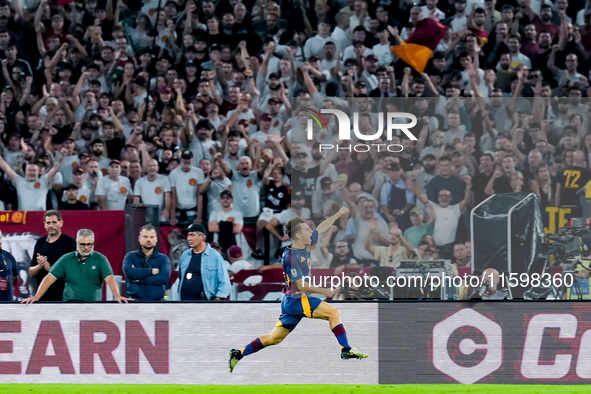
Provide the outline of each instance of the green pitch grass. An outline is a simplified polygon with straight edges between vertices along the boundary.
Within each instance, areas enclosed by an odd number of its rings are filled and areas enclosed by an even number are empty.
[[[0,394],[21,394],[32,393],[55,394],[95,394],[126,393],[191,393],[222,394],[229,393],[252,394],[345,394],[353,393],[374,394],[406,393],[429,394],[437,393],[460,394],[487,394],[491,393],[506,394],[512,393],[525,394],[545,394],[549,392],[553,394],[568,394],[591,393],[591,387],[587,385],[487,385],[461,385],[457,384],[415,385],[245,385],[241,386],[207,385],[126,385],[122,384],[112,385],[96,385],[40,384],[0,384]]]

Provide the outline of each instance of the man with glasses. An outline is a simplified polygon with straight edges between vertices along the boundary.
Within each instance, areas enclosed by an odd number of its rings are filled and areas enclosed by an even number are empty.
[[[89,302],[102,301],[102,287],[103,281],[108,284],[117,302],[127,302],[133,300],[121,296],[109,262],[103,254],[94,251],[95,234],[91,229],[80,229],[77,233],[77,250],[63,255],[55,264],[41,283],[34,296],[20,301],[27,304],[39,301],[48,290],[59,278],[64,278],[65,286],[63,294],[63,301],[78,301]]]
[[[230,292],[231,287],[228,273],[221,255],[204,241],[208,233],[202,224],[193,224],[183,231],[187,238],[190,248],[183,253],[179,262],[179,280],[178,289],[173,293],[176,299],[185,301],[189,300],[193,301],[198,300],[221,300],[227,298]]]

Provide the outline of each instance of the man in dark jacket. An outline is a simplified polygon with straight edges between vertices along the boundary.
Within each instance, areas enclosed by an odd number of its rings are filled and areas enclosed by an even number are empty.
[[[168,256],[154,251],[158,240],[157,232],[155,227],[148,224],[141,228],[138,239],[140,246],[139,250],[127,253],[123,262],[123,269],[127,279],[126,285],[127,291],[127,295],[133,299],[145,301],[163,301],[168,281],[171,273],[171,265]]]

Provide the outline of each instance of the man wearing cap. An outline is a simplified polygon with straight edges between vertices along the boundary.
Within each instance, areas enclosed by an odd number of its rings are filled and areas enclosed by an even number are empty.
[[[262,150],[264,148],[266,139],[272,135],[271,131],[272,121],[271,116],[267,113],[263,113],[260,117],[259,125],[260,129],[255,133],[250,136],[251,141],[257,140]]]
[[[181,155],[180,162],[180,166],[171,171],[169,178],[171,185],[171,216],[170,221],[171,225],[178,225],[186,226],[193,223],[197,223],[201,222],[203,206],[203,195],[199,193],[199,186],[205,182],[204,172],[201,169],[193,166],[193,153],[189,150],[184,150]]]
[[[410,210],[410,219],[412,226],[404,230],[404,236],[409,242],[412,245],[413,249],[418,247],[422,236],[426,234],[433,234],[433,227],[435,220],[435,215],[430,205],[427,205],[427,209],[429,210],[429,221],[426,223],[423,222],[424,215],[422,209],[416,207]]]
[[[243,213],[232,207],[233,197],[231,190],[225,190],[220,193],[219,197],[221,209],[209,213],[208,231],[213,234],[213,242],[220,244],[222,251],[226,251],[229,246],[237,244],[236,236],[241,233],[243,225]]]
[[[229,277],[222,256],[204,241],[207,235],[207,231],[202,224],[193,224],[183,231],[191,248],[182,253],[179,263],[179,282],[177,290],[173,294],[174,297],[183,301],[190,300],[221,300],[227,298],[231,289]]]
[[[169,180],[165,175],[158,174],[159,164],[155,159],[151,159],[146,164],[146,171],[147,175],[137,180],[134,187],[134,193],[133,204],[141,204],[154,205],[159,206],[160,222],[168,222],[170,217],[171,195],[171,188]]]
[[[89,206],[78,199],[78,187],[72,183],[67,185],[63,188],[64,192],[63,200],[66,200],[60,202],[59,209],[62,210],[86,210],[90,209]]]
[[[4,160],[0,155],[0,167],[6,174],[16,189],[18,198],[18,209],[23,211],[27,210],[36,211],[42,211],[46,210],[46,202],[47,194],[62,164],[62,158],[55,163],[48,173],[40,176],[40,168],[35,164],[28,164],[25,169],[25,177],[18,175]]]
[[[127,279],[126,284],[127,296],[137,300],[148,301],[163,301],[171,272],[171,265],[169,257],[155,250],[158,240],[158,234],[156,228],[150,224],[146,224],[140,229],[138,240],[140,246],[139,250],[128,252],[123,261],[123,270]]]
[[[109,176],[102,177],[98,181],[95,193],[97,197],[97,202],[99,206],[100,210],[124,210],[126,202],[130,201],[132,188],[128,178],[120,175],[121,173],[121,164],[119,160],[111,160],[108,171],[109,171]]]

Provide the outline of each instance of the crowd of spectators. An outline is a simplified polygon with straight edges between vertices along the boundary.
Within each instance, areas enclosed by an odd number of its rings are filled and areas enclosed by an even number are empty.
[[[580,205],[576,193],[591,177],[591,87],[591,1],[533,0],[428,0],[424,2],[380,0],[283,0],[217,0],[75,1],[61,6],[46,0],[0,0],[0,144],[0,209],[26,210],[67,209],[120,210],[128,203],[158,205],[161,223],[183,226],[202,222],[222,251],[238,244],[245,256],[263,258],[265,231],[269,231],[272,254],[288,240],[281,225],[297,214],[313,225],[347,205],[352,213],[338,222],[312,254],[314,267],[354,266],[370,259],[395,268],[402,259],[450,257],[460,266],[470,259],[466,210],[495,193],[530,191],[540,196],[542,206]],[[359,128],[369,135],[378,128],[378,112],[410,111],[418,117],[417,142],[397,134],[387,143],[403,145],[403,152],[352,152],[334,138],[316,132],[314,141],[306,139],[307,118],[301,108],[338,108],[359,112]],[[417,72],[390,51],[410,36],[422,18],[436,18],[448,29],[422,73]],[[331,143],[343,149],[321,150],[319,143]],[[329,130],[335,130],[335,119],[327,115]],[[243,256],[233,248],[231,258]]]

